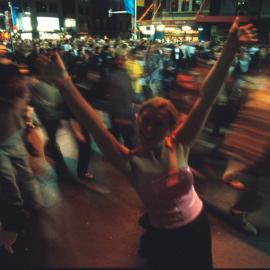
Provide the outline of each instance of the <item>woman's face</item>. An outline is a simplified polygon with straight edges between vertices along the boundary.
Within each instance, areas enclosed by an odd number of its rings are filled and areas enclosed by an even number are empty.
[[[137,120],[139,131],[140,140],[143,145],[150,146],[158,145],[162,142],[165,137],[165,136],[169,134],[170,130],[169,121],[170,123],[169,113],[167,112],[162,112],[158,109],[149,107],[150,108],[145,108],[140,115],[139,115]]]

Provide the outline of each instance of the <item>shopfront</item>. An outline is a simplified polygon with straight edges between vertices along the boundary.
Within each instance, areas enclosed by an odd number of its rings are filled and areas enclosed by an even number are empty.
[[[139,28],[142,34],[147,36],[152,39],[162,39],[168,41],[181,41],[198,42],[199,38],[199,31],[201,31],[201,28],[198,28],[197,24],[193,21],[171,20],[165,21],[144,21],[140,22]]]

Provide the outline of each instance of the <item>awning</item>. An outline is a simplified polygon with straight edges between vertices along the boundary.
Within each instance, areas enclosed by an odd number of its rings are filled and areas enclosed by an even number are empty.
[[[179,25],[194,24],[196,23],[195,18],[196,17],[189,17],[191,18],[186,18],[182,20],[168,20],[170,19],[163,20],[154,20],[156,21],[148,20],[144,20],[140,22],[137,23],[140,25],[161,25],[172,26]]]
[[[235,20],[235,16],[217,16],[203,15],[199,15],[195,17],[186,17],[179,20],[172,19],[172,20],[167,19],[165,20],[143,20],[137,23],[140,25],[158,25],[162,24],[167,26],[178,25],[192,24],[201,23],[231,23]],[[257,18],[256,16],[240,16],[240,22],[246,23]]]
[[[202,15],[198,15],[195,19],[197,23],[230,23],[234,21],[235,17],[236,16],[218,16]],[[250,22],[248,21],[258,18],[255,16],[240,16],[240,22],[244,22],[245,23]]]

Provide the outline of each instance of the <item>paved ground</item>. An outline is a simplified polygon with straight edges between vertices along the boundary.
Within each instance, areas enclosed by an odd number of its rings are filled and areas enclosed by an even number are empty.
[[[38,178],[45,210],[41,215],[36,227],[25,235],[20,235],[14,246],[15,253],[11,255],[0,253],[1,267],[56,267],[79,268],[83,267],[92,268],[135,268],[142,267],[144,263],[137,254],[139,238],[143,231],[137,223],[138,216],[143,211],[143,207],[134,191],[128,184],[127,180],[98,155],[93,155],[90,164],[90,168],[95,174],[98,182],[111,190],[109,194],[103,195],[92,191],[83,186],[72,186],[65,183],[58,183],[54,176],[53,170],[48,166],[50,177]],[[216,212],[209,209],[209,214],[213,240],[213,248],[214,264],[216,268],[270,268],[270,236],[266,231],[256,238],[246,236],[232,228],[222,211],[216,211],[221,207],[215,207]],[[203,180],[196,180],[200,195],[211,205],[211,198],[215,197],[214,203],[224,204],[231,192],[225,192],[226,188],[221,189],[213,182],[197,182]],[[76,150],[71,135],[64,129],[59,134],[58,139],[70,168],[74,171],[76,164]]]

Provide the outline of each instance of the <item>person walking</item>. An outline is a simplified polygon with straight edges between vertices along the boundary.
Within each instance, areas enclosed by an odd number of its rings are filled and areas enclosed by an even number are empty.
[[[27,81],[24,77],[24,70],[20,66],[8,59],[4,58],[0,60],[0,131],[1,129],[0,138],[0,216],[4,228],[9,230],[18,231],[22,230],[30,224],[31,211],[38,207],[37,192],[35,185],[35,179],[28,160],[28,154],[23,139],[23,135],[25,128],[23,117],[30,98],[30,93]]]

